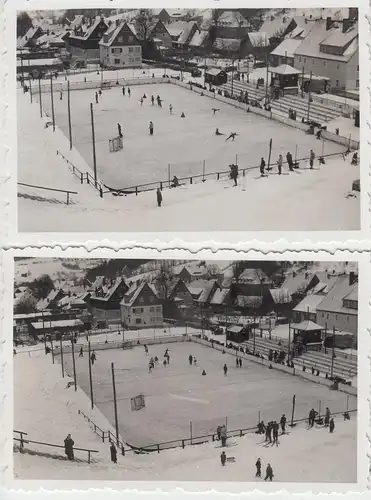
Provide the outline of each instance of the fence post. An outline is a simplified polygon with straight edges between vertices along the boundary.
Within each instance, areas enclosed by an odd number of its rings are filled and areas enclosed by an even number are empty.
[[[91,453],[89,449],[88,452],[88,463],[90,464]]]
[[[159,454],[160,452],[160,446],[161,445],[157,444],[157,450]]]
[[[183,450],[185,448],[185,444],[183,439],[182,441],[182,446]]]
[[[23,438],[23,434],[21,431],[20,436],[21,436],[20,443],[20,452],[23,452],[24,444]]]
[[[80,175],[80,179],[82,185],[83,183],[83,174],[81,171]]]
[[[138,187],[136,185],[135,191],[137,197],[138,194]]]
[[[103,198],[103,191],[101,185],[99,189],[100,193],[100,197]]]
[[[220,175],[218,171],[217,176],[217,180],[219,180],[220,179]]]
[[[69,205],[69,191],[67,191],[67,205]]]

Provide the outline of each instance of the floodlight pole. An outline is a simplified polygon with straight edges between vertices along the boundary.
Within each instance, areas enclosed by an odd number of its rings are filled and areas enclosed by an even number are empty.
[[[307,117],[307,121],[309,122],[310,111],[311,93],[312,74],[312,71],[310,71],[310,77],[308,89],[308,100]]]
[[[62,335],[60,338],[60,342],[61,358],[61,362],[62,374],[63,379],[64,377],[64,365],[63,350],[62,339]]]
[[[90,105],[91,117],[92,137],[93,159],[94,175],[95,186],[97,186],[97,171],[96,158],[95,139],[94,119],[93,105],[91,102]]]
[[[76,373],[75,356],[74,345],[74,341],[73,334],[71,339],[72,351],[72,355],[73,367],[74,383],[75,391],[77,391],[77,384]]]
[[[113,398],[114,396],[114,412],[115,422],[116,436],[117,444],[119,441],[119,434],[118,421],[117,402],[116,390],[115,381],[115,377],[114,364],[113,361],[111,364],[112,376]]]
[[[331,372],[330,376],[332,380],[333,378],[334,365],[335,351],[335,327],[333,327],[332,344],[332,349],[331,366]]]
[[[52,116],[53,128],[53,132],[55,132],[55,119],[54,102],[53,90],[52,75],[50,78],[50,84],[51,100]]]
[[[71,112],[70,93],[70,83],[68,79],[67,86],[67,95],[68,113],[68,118],[69,132],[69,136],[70,150],[72,150],[72,136],[71,117]]]
[[[41,89],[41,78],[39,74],[38,84],[39,90],[39,100],[40,110],[40,114],[41,118],[43,117],[42,106]]]
[[[32,82],[31,77],[29,77],[29,84],[30,100],[31,105],[33,101],[32,95],[31,82],[31,80]]]
[[[88,345],[88,350],[89,368],[89,375],[90,387],[91,405],[92,410],[94,407],[93,391],[92,380],[92,376],[91,357],[91,345],[89,340]]]

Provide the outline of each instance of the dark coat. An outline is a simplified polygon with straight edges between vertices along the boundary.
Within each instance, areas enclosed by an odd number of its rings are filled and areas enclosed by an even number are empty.
[[[162,195],[161,191],[157,191],[157,201],[160,202],[162,201]]]
[[[65,449],[65,453],[69,459],[73,458],[73,451],[74,441],[70,438],[67,437],[64,441]]]
[[[111,460],[114,463],[118,462],[117,461],[117,450],[113,443],[112,443],[110,447],[110,450]]]
[[[288,153],[286,156],[286,157],[288,164],[292,164],[292,162],[293,162],[291,153]]]

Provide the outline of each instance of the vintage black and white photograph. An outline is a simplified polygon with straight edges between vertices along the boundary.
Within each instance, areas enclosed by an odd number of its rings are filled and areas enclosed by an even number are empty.
[[[360,103],[359,16],[358,7],[339,8],[159,9],[89,8],[58,10],[18,10],[16,50],[18,144],[17,148],[18,228],[20,232],[65,232],[270,231],[360,231]]]
[[[184,481],[251,482],[257,490],[267,483],[357,483],[358,263],[350,261],[196,260],[62,258],[40,257],[15,257],[13,304],[14,420],[14,480],[36,480],[43,486],[47,480],[110,481]]]

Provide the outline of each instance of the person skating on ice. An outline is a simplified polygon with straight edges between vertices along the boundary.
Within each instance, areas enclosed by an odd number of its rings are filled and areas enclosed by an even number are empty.
[[[235,138],[238,134],[235,132],[231,132],[229,136],[226,139],[227,142],[230,139],[232,139],[233,142]]]

